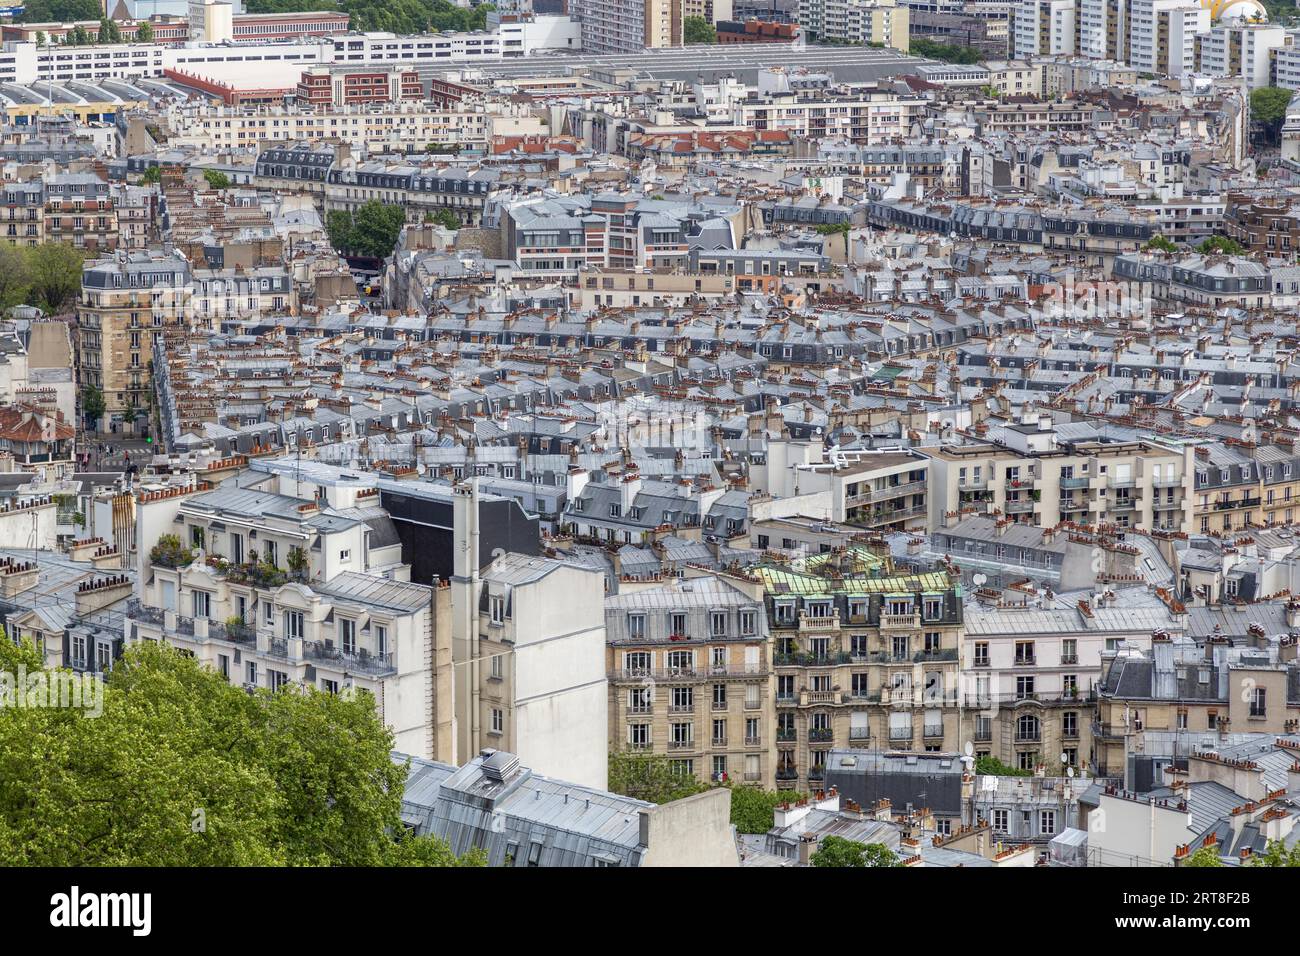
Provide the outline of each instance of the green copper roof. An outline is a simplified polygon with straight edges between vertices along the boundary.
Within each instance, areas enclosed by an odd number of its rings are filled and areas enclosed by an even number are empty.
[[[946,571],[906,574],[895,574],[891,563],[865,548],[854,548],[846,552],[829,552],[793,560],[787,564],[764,564],[753,569],[753,573],[761,579],[772,596],[777,597],[786,594],[808,597],[827,597],[838,594],[864,595],[887,593],[904,593],[909,596],[918,591],[946,591],[954,585]]]

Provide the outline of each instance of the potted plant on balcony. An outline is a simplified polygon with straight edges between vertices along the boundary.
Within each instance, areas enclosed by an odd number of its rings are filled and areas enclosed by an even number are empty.
[[[302,548],[294,547],[288,550],[286,559],[290,572],[295,580],[302,581],[306,579],[309,562],[307,554]]]
[[[178,536],[171,534],[165,534],[160,537],[150,551],[150,562],[156,565],[173,569],[187,566],[194,561],[194,551],[183,544]]]

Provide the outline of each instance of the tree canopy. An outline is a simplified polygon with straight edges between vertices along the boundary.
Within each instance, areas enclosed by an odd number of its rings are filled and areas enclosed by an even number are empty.
[[[449,0],[339,0],[338,7],[349,15],[351,29],[366,31],[388,31],[405,34],[435,31],[458,31],[481,30],[485,28],[487,13],[494,8],[491,4],[482,3],[469,8],[458,7]],[[246,7],[248,13],[285,13],[313,11],[320,8],[320,0],[248,0]]]
[[[909,41],[909,53],[914,56],[937,60],[943,62],[961,64],[973,64],[981,62],[984,58],[978,50],[972,47],[942,43],[924,38],[913,37]]]
[[[37,23],[84,21],[99,20],[102,16],[102,9],[99,0],[26,0],[22,14],[15,18],[18,22]]]
[[[391,761],[392,735],[377,716],[372,696],[363,692],[351,698],[298,688],[250,694],[171,647],[149,642],[130,648],[105,679],[102,713],[70,707],[0,707],[0,865],[86,866],[311,865],[478,865],[481,854],[456,862],[445,845],[431,838],[406,836],[399,815],[407,768]],[[0,670],[32,674],[45,669],[36,648],[0,638]]]
[[[714,44],[718,38],[716,30],[709,20],[701,16],[689,16],[684,18],[683,25],[683,42],[688,45],[701,44]]]
[[[214,190],[222,190],[229,189],[232,184],[230,179],[227,175],[216,169],[206,169],[203,173],[205,179],[209,186]]]
[[[886,846],[878,843],[866,844],[836,836],[828,836],[822,841],[818,850],[812,854],[810,861],[814,867],[843,867],[862,868],[895,867],[901,866],[898,855]]]
[[[1160,235],[1155,235],[1144,245],[1147,250],[1166,252],[1175,252],[1177,248],[1176,244],[1167,237]]]
[[[16,305],[24,304],[36,306],[51,314],[56,314],[70,308],[80,290],[84,253],[69,244],[50,242],[35,246],[16,246],[0,245],[0,308],[10,308]]]
[[[400,206],[386,205],[376,200],[370,200],[353,213],[343,210],[332,211],[327,215],[326,230],[332,244],[337,251],[382,259],[392,253],[405,220],[405,210]]]
[[[1208,238],[1196,247],[1203,254],[1243,255],[1248,251],[1241,244],[1230,238],[1216,235]]]

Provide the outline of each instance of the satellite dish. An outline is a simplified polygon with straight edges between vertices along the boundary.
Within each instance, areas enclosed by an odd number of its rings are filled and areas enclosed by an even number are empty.
[[[1068,756],[1064,751],[1060,755],[1060,760],[1062,764],[1067,764],[1068,766],[1069,760]]]
[[[967,741],[964,748],[964,754],[960,759],[967,773],[971,771],[975,762],[973,754],[974,749],[972,741]]]
[[[977,573],[972,576],[972,582],[976,587],[981,586],[986,583],[987,577],[982,573]]]
[[[1073,778],[1075,775],[1075,771],[1073,767],[1068,767],[1066,773],[1068,778]]]

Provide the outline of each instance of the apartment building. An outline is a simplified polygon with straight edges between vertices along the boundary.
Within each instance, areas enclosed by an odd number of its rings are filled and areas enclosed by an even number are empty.
[[[96,175],[88,173],[58,173],[47,178],[45,184],[45,217],[44,232],[46,241],[67,243],[91,253],[112,251],[117,247],[119,240],[119,225],[110,184]]]
[[[1079,35],[1078,54],[1091,59],[1126,62],[1128,58],[1129,36],[1129,25],[1128,20],[1130,0],[1079,0],[1078,9]]]
[[[456,715],[456,755],[469,755],[497,744],[526,759],[534,768],[590,787],[607,783],[608,748],[608,692],[605,666],[606,634],[603,573],[595,568],[549,558],[506,552],[479,568],[480,518],[476,478],[454,488],[454,572],[451,576]]]
[[[829,90],[812,95],[795,92],[754,94],[733,104],[732,122],[759,130],[785,130],[794,138],[840,138],[856,144],[877,145],[907,136],[914,122],[925,114],[926,104],[922,98],[900,95],[891,91],[878,89],[855,92]]]
[[[1300,666],[1295,635],[1268,636],[1262,624],[1252,624],[1246,645],[1234,645],[1228,637],[1211,634],[1194,642],[1169,633],[1156,633],[1141,651],[1123,650],[1105,655],[1096,708],[1093,764],[1097,772],[1123,776],[1128,755],[1140,750],[1144,734],[1157,733],[1175,737],[1183,754],[1217,744],[1226,734],[1293,734],[1300,730],[1300,701],[1294,689],[1300,685]],[[1300,627],[1300,609],[1293,601],[1286,606],[1286,626]]]
[[[316,110],[340,106],[365,105],[423,99],[423,89],[419,72],[409,67],[392,67],[385,69],[346,68],[342,69],[322,66],[304,70],[298,83],[296,97],[299,102]]]
[[[742,781],[772,789],[774,779],[773,736],[775,726],[769,634],[761,587],[749,580],[728,575],[689,574],[685,578],[646,582],[627,580],[605,602],[609,696],[610,751],[650,752],[667,756],[677,772],[711,782]]]
[[[764,562],[750,572],[765,586],[769,628],[772,634],[776,701],[776,785],[799,790],[817,789],[824,781],[829,750],[854,748],[955,752],[961,747],[958,685],[963,612],[960,592],[946,570],[916,573],[902,571],[864,545],[779,562]]]
[[[907,52],[909,35],[909,6],[894,0],[799,0],[798,24],[810,38],[839,41],[850,43],[881,45]]]
[[[151,387],[149,364],[155,343],[160,343],[164,330],[188,324],[192,316],[192,278],[189,263],[179,252],[119,252],[112,258],[88,260],[83,267],[81,292],[77,312],[76,346],[83,384],[93,385],[103,391],[108,419],[129,428],[147,417]]]
[[[1218,22],[1197,37],[1198,71],[1211,76],[1243,79],[1251,89],[1271,85],[1274,51],[1292,45],[1293,37],[1281,26],[1250,22],[1239,19]]]
[[[677,46],[681,45],[684,0],[571,0],[567,11],[580,25],[582,51],[593,54],[638,53],[645,49]]]
[[[264,266],[247,269],[238,266],[224,269],[197,269],[192,271],[192,320],[196,327],[220,330],[223,322],[241,319],[254,319],[262,316],[296,311],[298,298],[292,275],[283,266]]]
[[[1129,64],[1138,71],[1173,76],[1187,75],[1196,69],[1196,35],[1210,30],[1211,11],[1196,0],[1129,0]]]
[[[127,641],[162,640],[190,654],[238,686],[276,691],[295,683],[332,694],[366,690],[373,695],[380,718],[393,729],[397,748],[432,758],[437,752],[437,707],[449,707],[449,696],[435,694],[432,664],[439,652],[433,644],[449,649],[451,637],[435,623],[451,604],[447,592],[401,580],[400,543],[371,538],[371,525],[357,509],[376,497],[373,491],[354,493],[347,507],[231,485],[210,490],[174,488],[144,489],[136,501],[138,556],[136,595],[126,612]]]
[[[802,494],[825,492],[830,498],[830,518],[862,528],[885,531],[924,530],[928,513],[926,497],[928,460],[922,456],[903,451],[883,452],[836,452],[826,464],[795,465],[791,493]]]
[[[1153,623],[1169,620],[1163,610],[1147,611],[1111,606],[1107,597],[1099,601],[1089,597],[1073,608],[971,604],[964,614],[963,739],[973,740],[977,755],[990,755],[1018,769],[1058,768],[1063,764],[1092,771],[1090,716],[1102,675],[1102,653],[1116,651],[1123,644],[1148,647]]]
[[[946,444],[926,453],[930,458],[928,477],[930,528],[942,527],[945,515],[969,512],[996,516],[1041,527],[1053,527],[1061,521],[1180,531],[1191,531],[1193,512],[1192,447],[1168,446],[1130,434],[1108,434],[1088,428],[1070,439],[1056,433],[1048,416],[1030,413],[1018,423],[985,427],[982,437],[994,444],[975,441],[965,444]]]
[[[45,214],[44,209],[44,184],[39,178],[23,182],[8,182],[3,184],[3,193],[0,197],[0,227],[4,230],[3,235],[8,245],[37,245],[44,241]]]
[[[233,108],[210,104],[188,105],[183,112],[177,111],[169,117],[175,143],[207,149],[271,149],[275,143],[315,143],[335,138],[355,150],[369,153],[390,151],[421,152],[431,143],[471,150],[486,148],[493,115],[482,110],[449,109],[423,102],[405,101],[367,106],[331,106],[309,110],[281,107]]]
[[[1011,43],[1015,59],[1035,58],[1052,55],[1073,54],[1077,51],[1078,31],[1076,0],[1025,0],[1012,8]]]

